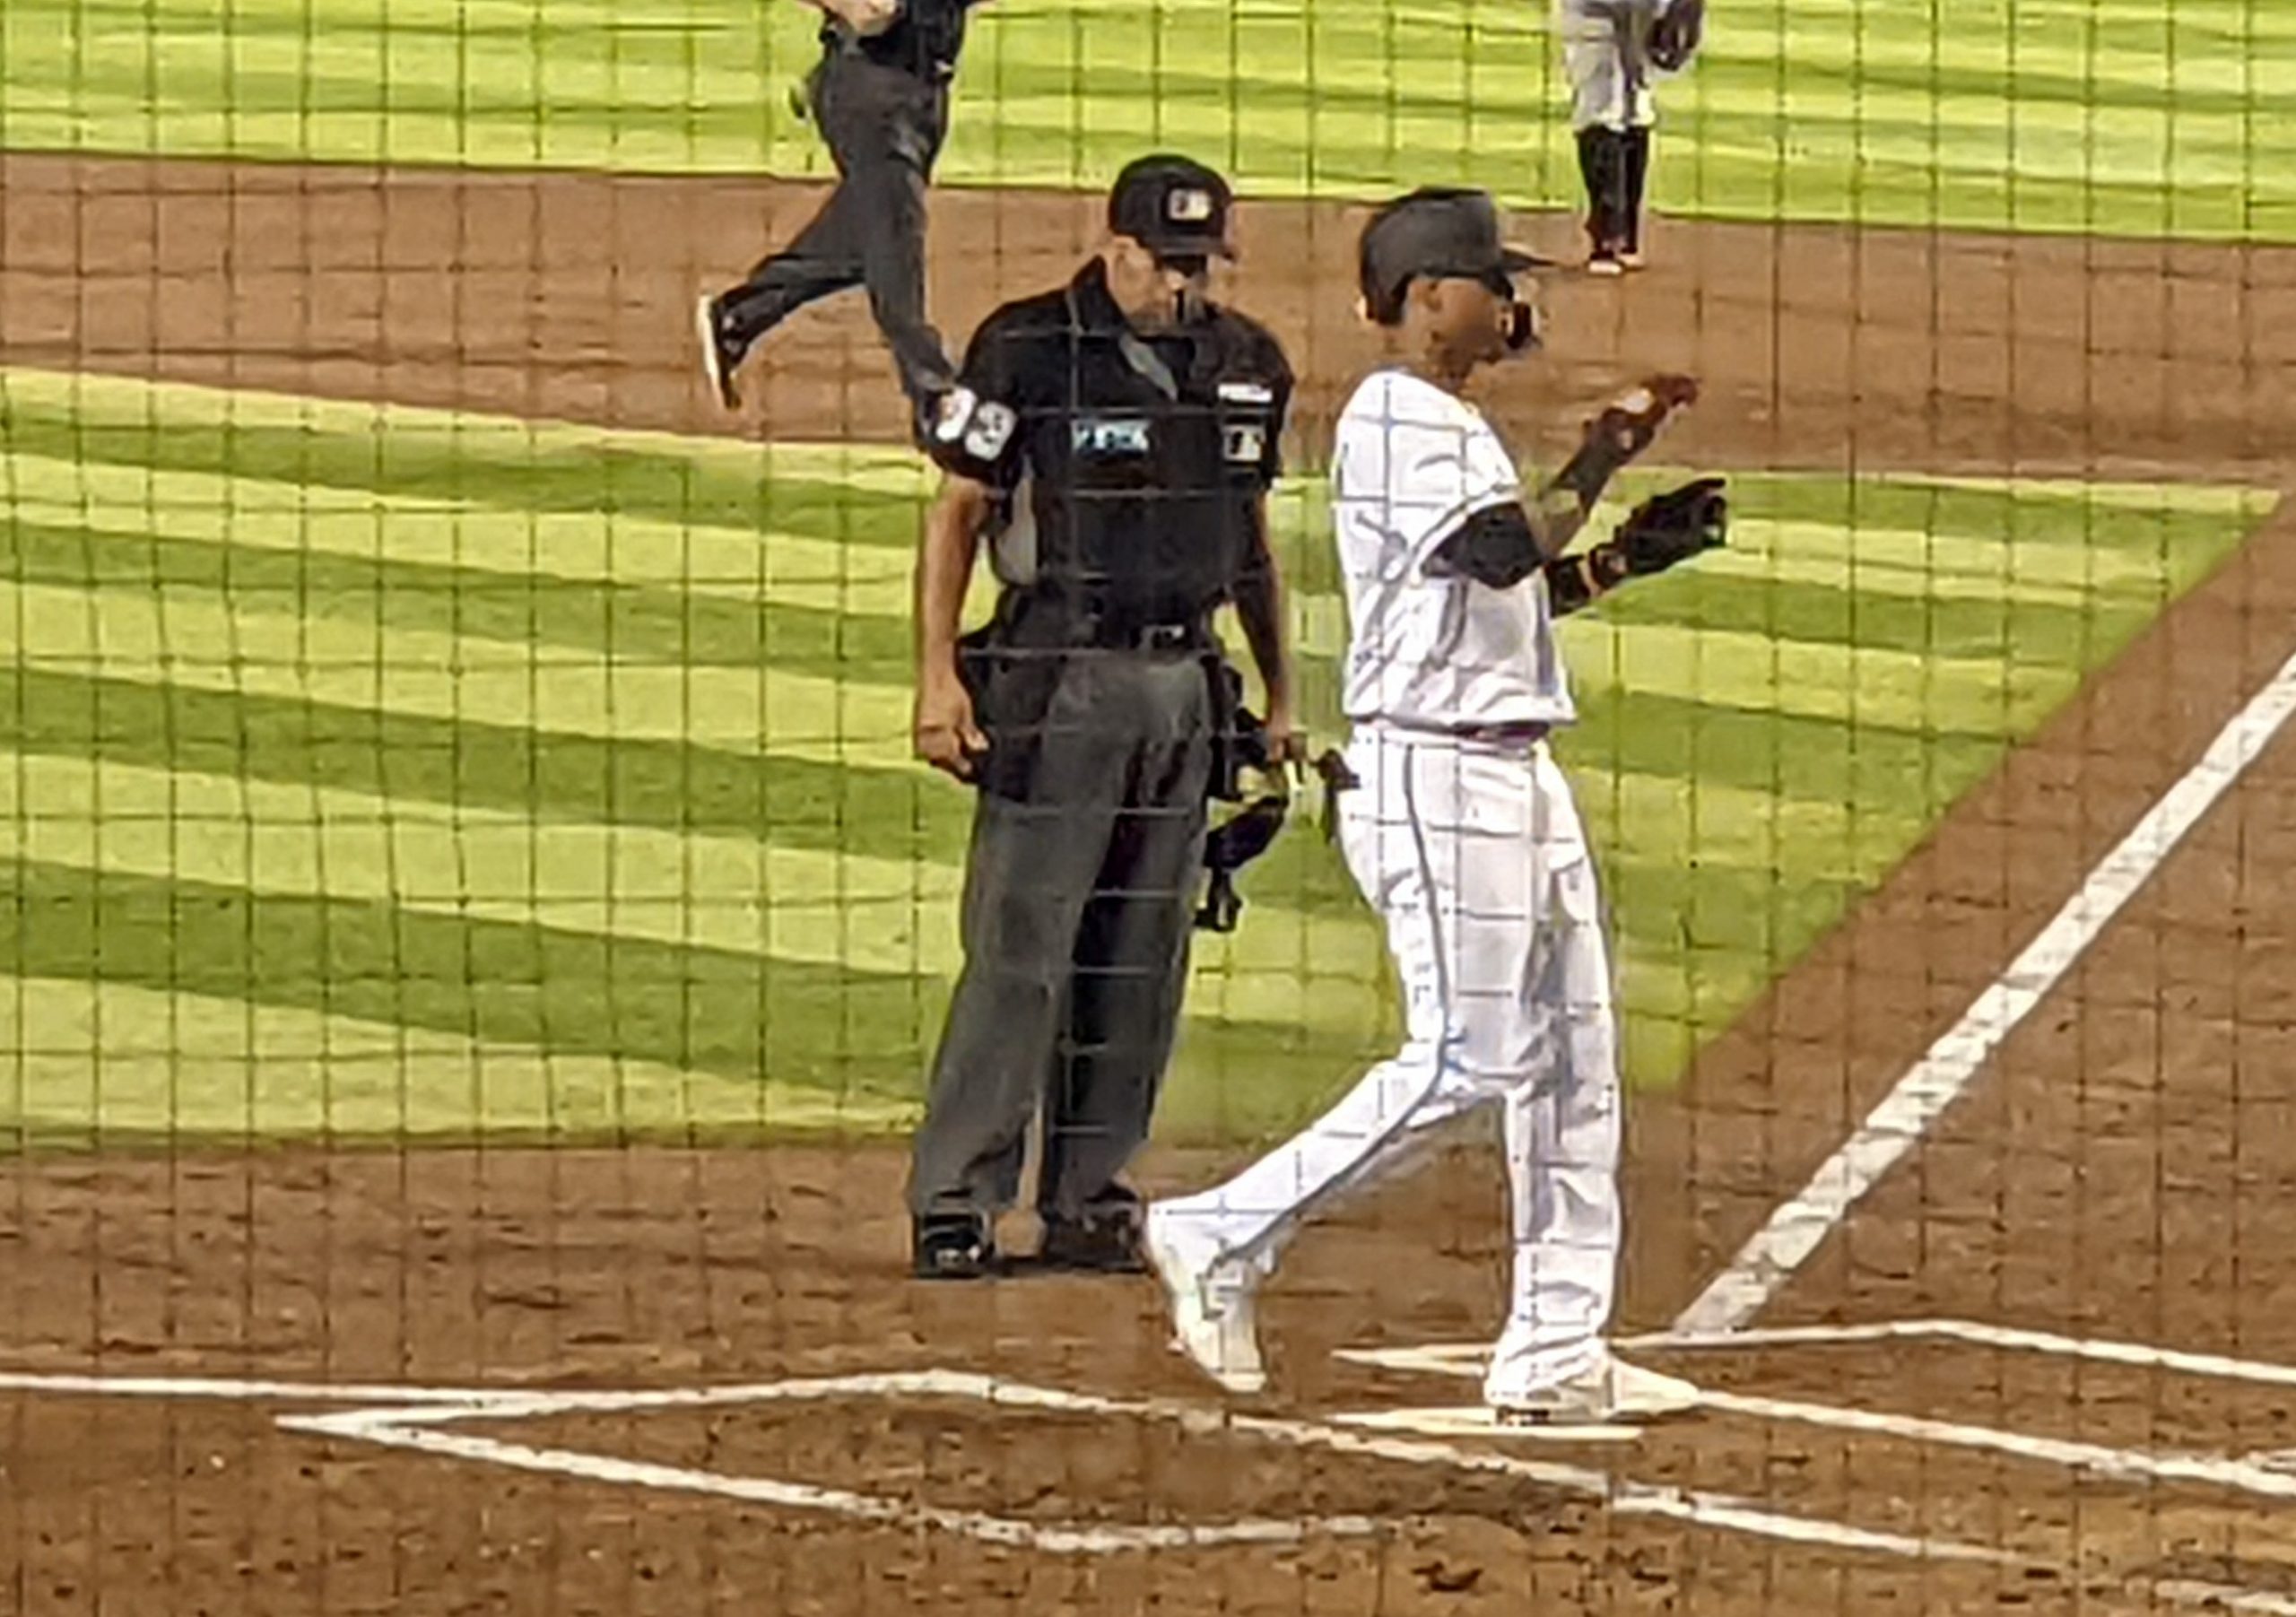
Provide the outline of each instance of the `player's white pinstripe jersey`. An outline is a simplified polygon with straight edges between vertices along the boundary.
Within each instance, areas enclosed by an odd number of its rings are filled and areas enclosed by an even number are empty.
[[[1505,447],[1480,413],[1465,402],[1404,370],[1384,369],[1361,382],[1338,420],[1332,472],[1335,523],[1351,624],[1351,642],[1344,677],[1343,710],[1353,724],[1443,729],[1571,722],[1577,717],[1555,643],[1544,579],[1537,570],[1506,590],[1428,568],[1435,551],[1470,515],[1523,498],[1518,474]]]

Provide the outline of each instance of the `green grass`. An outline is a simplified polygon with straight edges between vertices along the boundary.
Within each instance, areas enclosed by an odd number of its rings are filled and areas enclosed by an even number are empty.
[[[907,758],[907,569],[926,474],[898,451],[710,442],[13,369],[0,372],[6,523],[0,529],[0,876],[17,910],[0,1000],[0,1126],[65,1140],[150,1135],[629,1137],[895,1126],[912,1112],[956,961],[952,921],[970,798]],[[1744,476],[1734,545],[1564,628],[1585,723],[1563,743],[1615,911],[1632,1080],[1663,1084],[2096,666],[2226,554],[2264,505],[2240,491]],[[1165,1124],[1173,1137],[1262,1134],[1292,1123],[1387,1047],[1396,1014],[1378,935],[1302,803],[1301,824],[1247,874],[1244,930],[1202,943]],[[1312,724],[1330,737],[1342,615],[1317,484],[1292,484],[1278,500]]]
[[[2296,58],[2296,10],[2270,0],[1735,0],[1716,11],[1709,46],[1692,76],[1667,87],[1659,205],[1706,215],[2296,239],[2296,170],[2280,158],[2296,118],[2296,85],[2269,64]],[[665,0],[638,13],[604,0],[11,0],[0,18],[0,145],[15,148],[337,161],[822,175],[827,158],[783,98],[816,55],[805,7],[767,0]],[[1350,196],[1435,179],[1481,183],[1517,204],[1567,203],[1576,187],[1544,0],[1168,0],[1146,8],[996,0],[978,13],[943,177],[954,183],[1097,186],[1144,146],[1178,144],[1224,163],[1255,193]]]

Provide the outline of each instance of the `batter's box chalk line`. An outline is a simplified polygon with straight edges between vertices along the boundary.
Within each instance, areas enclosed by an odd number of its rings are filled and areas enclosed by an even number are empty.
[[[328,1413],[281,1414],[276,1425],[293,1433],[583,1481],[846,1518],[871,1526],[939,1532],[1053,1554],[1095,1555],[1246,1545],[1278,1546],[1321,1537],[1394,1534],[1406,1525],[1399,1518],[1337,1515],[1178,1524],[1077,1523],[1007,1517],[794,1480],[736,1475],[526,1442],[467,1429],[586,1413],[636,1413],[760,1404],[869,1400],[972,1403],[1021,1419],[1036,1412],[1158,1421],[1205,1440],[1255,1441],[1454,1474],[1509,1479],[1522,1484],[1526,1515],[1557,1495],[1591,1501],[1623,1517],[1652,1518],[1846,1553],[1942,1562],[2002,1564],[2013,1559],[1996,1549],[1781,1512],[1739,1496],[1638,1482],[1581,1465],[1320,1420],[1260,1414],[1196,1402],[1105,1396],[1026,1384],[970,1372],[935,1369],[839,1375],[711,1387],[610,1391],[400,1387],[257,1380],[0,1373],[0,1393],[353,1405]]]
[[[1771,1423],[1807,1425],[1918,1445],[1965,1449],[2133,1483],[2183,1484],[2221,1489],[2277,1500],[2296,1500],[2296,1469],[2277,1455],[2242,1456],[2140,1450],[1883,1411],[1700,1388],[1699,1408],[1714,1413]],[[1735,1351],[1931,1342],[2039,1354],[2274,1387],[2296,1387],[2296,1367],[1958,1320],[1932,1319],[1713,1332],[1665,1333],[1630,1338],[1619,1344],[1625,1351],[1666,1352]],[[1338,1351],[1340,1360],[1384,1369],[1455,1378],[1481,1378],[1487,1348],[1471,1343]]]
[[[1618,1423],[1511,1423],[1502,1421],[1487,1404],[1455,1406],[1421,1406],[1338,1413],[1332,1418],[1341,1425],[1368,1429],[1408,1431],[1431,1436],[1469,1437],[1490,1439],[1532,1439],[1570,1444],[1634,1442],[1642,1433],[1642,1427]]]

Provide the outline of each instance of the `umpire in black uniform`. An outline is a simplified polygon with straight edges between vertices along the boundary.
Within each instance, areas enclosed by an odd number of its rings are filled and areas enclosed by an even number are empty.
[[[839,183],[817,215],[785,248],[758,264],[743,283],[698,301],[697,322],[707,374],[726,409],[739,405],[735,373],[753,343],[804,305],[856,284],[865,284],[875,319],[890,348],[916,420],[921,421],[949,387],[951,366],[925,309],[926,194],[947,129],[950,91],[973,0],[809,0],[822,11],[824,55],[808,79],[808,100],[840,175]]]
[[[1278,344],[1260,326],[1206,300],[1210,259],[1230,254],[1231,190],[1220,175],[1186,159],[1155,156],[1130,164],[1110,195],[1108,242],[1066,286],[1003,306],[983,323],[928,439],[946,481],[925,526],[918,583],[916,743],[920,757],[978,788],[961,926],[965,961],[938,1050],[908,1188],[918,1274],[968,1279],[993,1265],[995,1218],[1016,1201],[1029,1122],[1042,1119],[1037,1199],[1048,1265],[1094,1269],[1135,1269],[1138,1201],[1119,1175],[1146,1135],[1180,1009],[1216,743],[1231,726],[1213,613],[1232,602],[1265,689],[1271,750],[1295,760],[1280,587],[1266,541],[1265,495],[1275,475],[1293,377]],[[1003,589],[990,623],[959,639],[965,589],[984,536]]]

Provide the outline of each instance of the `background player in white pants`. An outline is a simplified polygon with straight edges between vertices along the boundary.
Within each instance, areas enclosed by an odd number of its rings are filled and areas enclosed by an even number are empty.
[[[1702,34],[1703,0],[1557,0],[1557,26],[1572,95],[1571,118],[1588,205],[1586,224],[1590,244],[1589,272],[1613,275],[1643,265],[1642,213],[1657,110],[1653,78],[1683,69],[1697,48]]]
[[[1346,758],[1358,784],[1340,799],[1344,855],[1360,887],[1383,917],[1406,999],[1407,1042],[1315,1124],[1222,1186],[1153,1204],[1146,1218],[1146,1249],[1171,1294],[1177,1345],[1231,1391],[1265,1386],[1252,1298],[1289,1235],[1331,1197],[1396,1169],[1439,1123],[1486,1102],[1502,1106],[1515,1251],[1511,1310],[1485,1384],[1486,1399],[1504,1414],[1528,1419],[1624,1419],[1683,1406],[1693,1388],[1613,1361],[1605,1345],[1622,1230],[1615,1182],[1619,1104],[1610,971],[1588,844],[1545,735],[1575,717],[1550,621],[1632,574],[1657,571],[1721,539],[1726,517],[1718,480],[1704,480],[1640,507],[1614,540],[1582,555],[1561,556],[1607,482],[1696,391],[1684,378],[1658,378],[1605,410],[1578,453],[1528,507],[1508,449],[1459,391],[1475,369],[1535,343],[1535,309],[1517,298],[1514,278],[1540,261],[1502,246],[1493,204],[1481,192],[1423,190],[1387,206],[1366,229],[1360,258],[1366,314],[1396,334],[1397,362],[1362,381],[1339,420],[1333,471],[1335,518],[1352,622],[1344,706],[1353,728]]]

